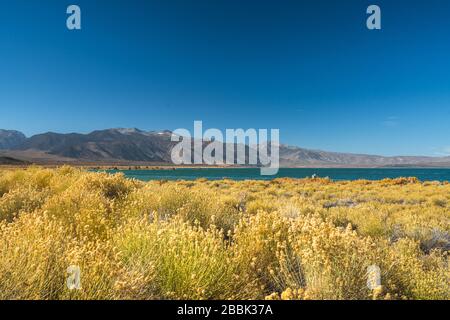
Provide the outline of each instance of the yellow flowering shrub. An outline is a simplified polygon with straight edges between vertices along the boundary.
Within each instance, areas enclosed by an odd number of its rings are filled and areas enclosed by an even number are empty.
[[[0,299],[281,299],[450,299],[450,273],[448,253],[450,249],[450,183],[420,182],[413,178],[335,182],[329,179],[276,179],[272,181],[210,181],[203,179],[192,181],[157,181],[143,182],[126,178],[121,174],[96,173],[67,166],[53,169],[35,167],[13,170],[0,170]],[[67,286],[71,266],[79,270],[80,281],[78,289]],[[368,287],[369,268],[379,268],[379,285]]]
[[[124,263],[128,266],[145,274],[149,269],[154,273],[154,277],[148,285],[152,287],[155,295],[161,298],[172,299],[226,299],[251,298],[254,294],[254,286],[251,280],[244,274],[242,264],[236,260],[227,243],[223,241],[223,235],[219,230],[212,228],[205,230],[198,226],[193,226],[178,218],[162,221],[155,217],[152,219],[132,220],[121,227],[115,238]]]

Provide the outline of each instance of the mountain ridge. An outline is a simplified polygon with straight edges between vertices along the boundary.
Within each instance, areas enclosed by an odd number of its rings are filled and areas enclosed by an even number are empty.
[[[171,149],[178,143],[170,141],[172,132],[168,130],[156,131],[146,131],[135,128],[110,128],[112,129],[96,130],[86,134],[78,133],[62,133],[48,132],[27,137],[22,132],[11,130],[0,130],[0,155],[21,161],[43,163],[50,161],[64,163],[90,162],[113,163],[119,162],[128,163],[152,163],[171,164]],[[408,156],[386,156],[346,153],[307,149],[295,146],[280,145],[280,167],[328,166],[332,167],[346,166],[365,167],[420,166],[450,166],[450,157]]]

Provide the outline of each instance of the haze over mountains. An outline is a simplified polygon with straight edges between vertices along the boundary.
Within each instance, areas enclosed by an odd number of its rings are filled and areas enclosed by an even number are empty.
[[[28,138],[21,132],[9,130],[0,130],[0,164],[36,163],[40,164],[85,163],[137,165],[148,164],[171,164],[171,151],[176,142],[171,142],[171,131],[144,131],[137,129],[124,129],[120,128],[94,131],[88,134],[70,133],[71,134],[47,133],[39,134]],[[395,166],[428,166],[443,167],[450,166],[450,157],[423,157],[405,156],[389,157],[370,155],[329,152],[317,150],[311,150],[292,146],[280,145],[280,166],[285,167],[372,167]]]

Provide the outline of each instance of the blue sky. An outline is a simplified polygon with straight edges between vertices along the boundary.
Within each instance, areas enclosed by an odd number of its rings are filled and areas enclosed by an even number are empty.
[[[117,1],[5,0],[0,2],[0,128],[21,130],[28,135],[49,131],[62,132],[82,132],[113,127],[136,127],[146,130],[193,128],[193,120],[202,120],[206,128],[279,128],[282,143],[323,150],[391,155],[431,155],[450,154],[450,2],[446,0],[411,1],[319,0],[302,1],[204,0]],[[80,5],[82,12],[82,31],[69,31],[66,27],[66,7],[71,4]],[[382,12],[382,31],[369,31],[366,27],[366,7],[371,4],[380,5]]]

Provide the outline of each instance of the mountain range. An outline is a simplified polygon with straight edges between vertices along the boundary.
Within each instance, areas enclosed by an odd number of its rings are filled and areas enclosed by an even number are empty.
[[[71,164],[132,165],[158,165],[171,164],[171,151],[176,143],[171,141],[171,131],[143,131],[135,128],[131,129],[115,128],[116,129],[97,130],[88,134],[74,133],[65,134],[49,132],[32,136],[27,138],[22,132],[10,130],[0,130],[0,164],[23,164],[27,163],[48,164],[60,164],[67,163]],[[330,152],[318,150],[311,150],[293,146],[280,145],[280,166],[285,167],[380,167],[417,166],[450,167],[450,157],[400,156],[391,157],[372,155]]]

